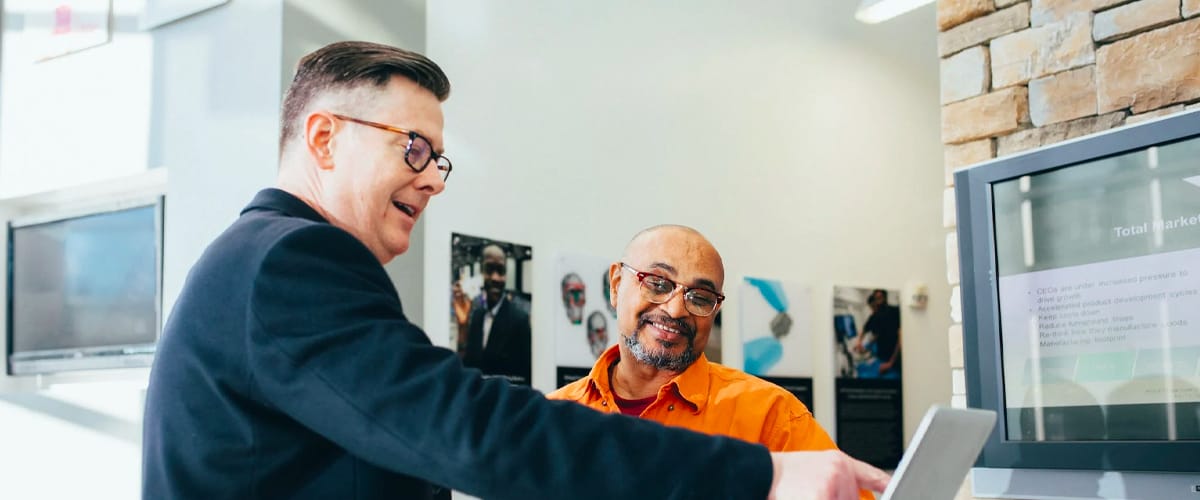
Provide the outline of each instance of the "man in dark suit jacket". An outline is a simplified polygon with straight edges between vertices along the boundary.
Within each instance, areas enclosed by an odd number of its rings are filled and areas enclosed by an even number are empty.
[[[570,402],[550,402],[535,391],[499,380],[484,380],[477,370],[464,368],[454,352],[435,346],[407,317],[382,265],[408,249],[410,231],[431,197],[443,191],[452,164],[442,154],[442,102],[450,87],[441,69],[423,56],[384,45],[342,41],[303,57],[283,105],[278,189],[262,190],[232,225],[209,246],[191,270],[164,330],[147,391],[143,446],[143,497],[148,499],[295,498],[329,499],[430,498],[433,483],[491,499],[566,498],[744,498],[852,491],[862,482],[881,489],[887,475],[840,454],[770,454],[762,446],[601,414]]]
[[[485,247],[482,252],[482,272],[484,280],[483,292],[478,299],[473,301],[467,328],[467,341],[463,362],[465,366],[481,369],[486,375],[501,375],[518,384],[531,385],[531,330],[528,305],[505,289],[507,282],[507,256],[501,247],[493,244]]]

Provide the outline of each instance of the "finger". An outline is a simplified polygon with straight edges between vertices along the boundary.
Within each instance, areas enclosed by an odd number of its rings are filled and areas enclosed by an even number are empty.
[[[851,464],[856,481],[859,488],[867,489],[878,492],[881,492],[885,490],[891,478],[886,472],[858,460],[850,458]]]
[[[858,489],[854,487],[853,481],[849,480],[852,478],[847,477],[845,481],[841,481],[837,486],[836,496],[837,500],[856,500],[859,498],[858,493]]]
[[[859,491],[857,477],[857,466],[859,462],[848,456],[843,454],[843,459],[839,465],[837,473],[836,496],[837,500],[857,500]]]

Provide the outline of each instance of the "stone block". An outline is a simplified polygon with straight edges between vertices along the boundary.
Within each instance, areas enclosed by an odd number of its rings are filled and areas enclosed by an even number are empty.
[[[1082,118],[1067,122],[1057,123],[1041,127],[1022,130],[1009,135],[997,138],[997,156],[1001,157],[1075,138],[1114,128],[1122,125],[1126,116],[1125,112],[1119,111],[1102,115]]]
[[[1180,19],[1180,0],[1141,0],[1136,2],[1124,5],[1096,14],[1093,21],[1093,39],[1098,42],[1109,41],[1121,38],[1176,22]]]
[[[1133,36],[1102,47],[1098,50],[1096,58],[1098,112],[1102,113],[1127,108],[1134,114],[1200,98],[1200,17]],[[992,54],[994,67],[995,53],[994,49]]]
[[[937,19],[939,31],[944,31],[953,27],[981,16],[995,11],[995,6],[992,0],[937,0]]]
[[[1062,21],[1009,34],[993,40],[989,47],[992,67],[992,88],[997,89],[1025,83],[1032,79],[1091,64],[1095,61],[1095,47],[1091,33],[1091,14],[1084,13],[1068,17]]]
[[[995,148],[993,139],[982,139],[961,144],[944,146],[944,161],[949,173],[959,168],[989,160],[995,157]],[[946,185],[953,185],[952,180]]]
[[[954,188],[945,188],[943,195],[943,228],[953,229],[956,225],[956,201]]]
[[[990,66],[987,46],[976,46],[941,60],[940,69],[941,93],[941,103],[946,104],[983,94],[988,91],[990,84]]]
[[[963,368],[964,364],[963,345],[963,326],[960,324],[954,324],[949,327],[948,334],[948,342],[950,358],[950,364],[951,368]]]
[[[1153,119],[1171,115],[1185,111],[1185,106],[1182,104],[1175,105],[1127,117],[1124,124],[1129,125]]]
[[[960,286],[954,285],[951,291],[950,302],[950,313],[952,322],[957,323],[962,323],[961,292]]]
[[[959,144],[979,139],[1007,134],[1017,130],[1029,122],[1028,115],[1028,93],[1026,87],[1014,87],[943,106],[942,115],[942,139],[945,144]]]
[[[960,281],[959,255],[958,251],[957,236],[957,232],[951,232],[946,235],[945,247],[947,267],[947,282],[951,285],[958,285]]]
[[[1032,0],[1031,11],[1031,25],[1035,27],[1062,21],[1068,17],[1079,13],[1100,11],[1122,3],[1128,2],[1130,0]]]
[[[951,407],[956,408],[967,408],[967,400],[966,395],[951,395]]]
[[[1023,29],[1029,26],[1029,3],[1021,3],[1013,6],[970,21],[938,34],[939,57],[945,57],[967,48],[985,43],[997,37]]]
[[[1031,122],[1037,127],[1083,117],[1095,115],[1097,111],[1097,104],[1094,66],[1090,65],[1084,67],[1059,73],[1043,78],[1034,80],[1029,83],[1029,101]]]

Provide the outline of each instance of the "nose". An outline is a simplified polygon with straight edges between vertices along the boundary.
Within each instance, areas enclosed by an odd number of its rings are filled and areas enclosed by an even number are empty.
[[[684,293],[680,293],[677,289],[668,300],[664,303],[660,305],[667,313],[671,318],[682,318],[690,314],[686,309],[685,304]]]
[[[420,191],[426,193],[431,196],[439,194],[445,189],[445,182],[442,177],[443,175],[442,171],[437,168],[434,160],[430,159],[423,171],[418,174],[414,182],[414,186]]]

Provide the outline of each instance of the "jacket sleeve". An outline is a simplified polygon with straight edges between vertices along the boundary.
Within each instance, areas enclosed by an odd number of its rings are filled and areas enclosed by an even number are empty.
[[[518,375],[522,376],[528,384],[532,385],[532,349],[531,318],[527,311],[522,311],[522,321],[517,322],[516,329],[518,334],[517,339],[517,344],[520,348],[517,353],[515,362],[517,367]]]
[[[424,332],[406,320],[390,280],[365,247],[346,232],[324,224],[293,231],[276,242],[261,263],[249,304],[252,318],[247,346],[256,387],[265,401],[351,453],[381,467],[491,499],[566,498],[682,498],[764,499],[773,475],[767,448],[727,438],[712,437],[622,416],[603,414],[571,402],[546,400],[539,392],[497,379],[484,380],[478,370],[464,368],[454,352],[432,345]]]

